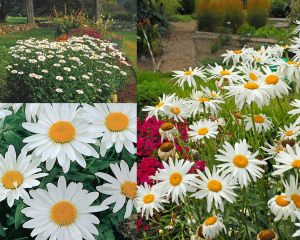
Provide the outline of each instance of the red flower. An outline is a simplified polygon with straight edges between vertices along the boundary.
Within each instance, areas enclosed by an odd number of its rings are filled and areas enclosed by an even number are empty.
[[[138,165],[137,174],[138,180],[138,184],[140,185],[146,183],[150,184],[148,185],[153,185],[153,180],[149,177],[155,175],[156,172],[160,167],[162,170],[163,166],[162,164],[158,159],[149,157],[150,158],[143,158],[139,164]]]
[[[201,160],[197,161],[195,161],[195,163],[191,169],[190,169],[189,173],[197,173],[197,169],[201,171],[204,171],[205,167],[205,161]]]

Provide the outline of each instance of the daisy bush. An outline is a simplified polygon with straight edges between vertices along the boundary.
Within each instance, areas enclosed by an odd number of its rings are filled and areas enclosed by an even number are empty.
[[[119,239],[117,236],[134,236],[135,230],[135,222],[131,215],[136,212],[137,180],[137,167],[135,162],[136,144],[136,104],[42,104],[0,104],[0,111],[0,205],[1,212],[0,221],[0,239],[34,239],[81,240]]]
[[[134,77],[131,66],[127,60],[125,54],[118,49],[118,44],[85,35],[80,37],[74,36],[70,38],[62,39],[52,42],[48,40],[37,40],[33,38],[26,40],[19,40],[16,45],[10,48],[9,52],[11,59],[11,64],[7,66],[8,72],[7,82],[12,94],[10,95],[8,100],[14,102],[107,102],[111,101],[116,93],[123,87],[127,80]]]
[[[257,239],[261,240],[280,239],[298,239],[300,235],[299,223],[300,207],[300,186],[299,182],[300,156],[300,95],[300,49],[299,26],[293,32],[294,36],[288,46],[270,45],[256,49],[248,46],[235,50],[228,50],[223,55],[224,65],[217,64],[192,68],[182,71],[174,71],[173,80],[184,90],[180,97],[173,94],[159,96],[155,106],[144,106],[143,110],[148,115],[139,127],[139,134],[144,138],[138,140],[138,154],[141,159],[138,169],[138,178],[137,207],[140,217],[138,224],[142,239]],[[145,170],[148,161],[149,171]],[[151,120],[152,125],[146,125]]]

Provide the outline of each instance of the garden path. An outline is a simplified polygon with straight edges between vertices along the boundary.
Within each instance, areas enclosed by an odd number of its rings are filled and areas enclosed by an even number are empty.
[[[164,52],[161,60],[161,64],[159,70],[162,72],[170,72],[176,70],[187,69],[190,67],[197,67],[196,51],[194,42],[193,38],[193,34],[195,30],[197,25],[196,21],[191,21],[189,22],[171,22],[168,36],[163,39]]]

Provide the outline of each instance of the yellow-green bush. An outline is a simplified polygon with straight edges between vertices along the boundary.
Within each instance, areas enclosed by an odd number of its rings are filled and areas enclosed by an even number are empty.
[[[269,0],[248,0],[247,11],[247,20],[250,25],[255,27],[258,28],[266,25],[268,18],[270,4]]]

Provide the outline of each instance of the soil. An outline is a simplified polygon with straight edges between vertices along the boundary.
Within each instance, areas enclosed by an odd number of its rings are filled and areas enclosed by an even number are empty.
[[[118,102],[121,103],[136,103],[137,96],[136,83],[136,77],[131,77],[130,79],[121,90],[117,93],[118,97]]]
[[[171,22],[168,36],[163,39],[164,52],[161,60],[161,64],[159,70],[162,72],[171,72],[175,70],[187,69],[190,67],[196,67],[197,65],[196,51],[194,42],[193,37],[194,32],[197,27],[196,21],[191,21],[189,22]]]

